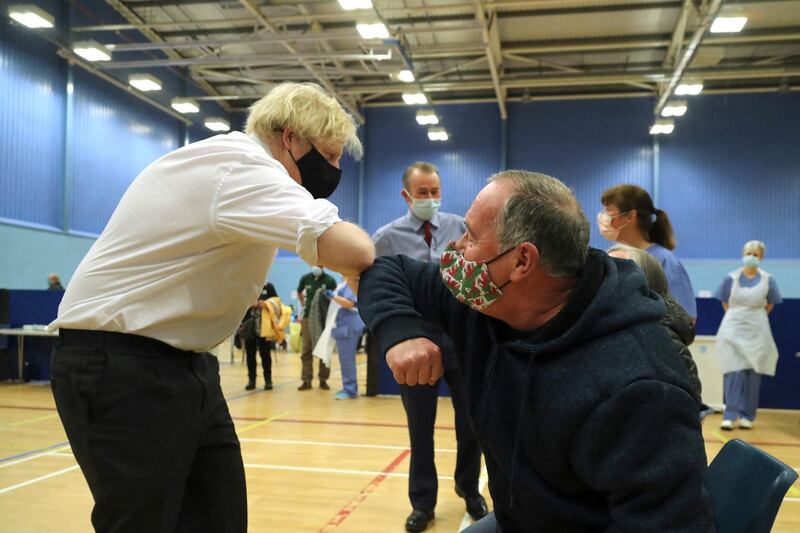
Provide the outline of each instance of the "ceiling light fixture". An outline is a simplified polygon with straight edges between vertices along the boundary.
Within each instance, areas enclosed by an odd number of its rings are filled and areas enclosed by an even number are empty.
[[[419,110],[416,114],[416,120],[419,125],[434,125],[439,123],[439,119],[433,110]]]
[[[686,100],[669,100],[661,111],[661,117],[680,117],[684,116],[688,108]]]
[[[382,23],[360,23],[356,25],[356,29],[363,39],[384,39],[389,38],[390,34],[386,26]]]
[[[10,18],[27,27],[32,29],[47,28],[52,28],[54,25],[54,17],[49,13],[34,5],[28,4],[17,4],[9,6],[8,10],[8,14]]]
[[[703,83],[697,83],[695,84],[681,84],[677,86],[674,93],[676,96],[697,95],[702,91],[703,87]]]
[[[230,130],[230,123],[225,119],[218,117],[207,117],[204,122],[205,127],[213,131],[220,132],[226,132]]]
[[[185,114],[192,113],[196,113],[200,110],[198,105],[196,101],[192,99],[186,98],[173,98],[171,101],[171,107],[177,111]]]
[[[427,133],[429,140],[434,141],[446,141],[450,138],[448,134],[444,128],[436,127],[432,127],[434,128],[429,128]]]
[[[650,135],[670,134],[674,131],[674,120],[657,120],[651,127],[649,131]]]
[[[107,61],[111,60],[111,53],[109,49],[94,40],[87,41],[82,41],[78,42],[73,45],[73,50],[76,54],[85,59],[92,62],[101,61]]]
[[[129,77],[129,84],[139,90],[144,92],[161,90],[162,86],[161,81],[157,78],[149,74],[143,73],[131,74]]]
[[[423,105],[428,103],[427,98],[424,93],[403,93],[402,96],[403,101],[408,105]]]
[[[747,22],[747,17],[716,17],[709,30],[712,33],[736,33],[741,32]]]

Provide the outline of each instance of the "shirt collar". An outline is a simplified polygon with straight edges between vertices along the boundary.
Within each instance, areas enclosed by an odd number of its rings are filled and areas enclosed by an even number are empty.
[[[421,230],[425,222],[425,221],[419,218],[409,209],[407,212],[406,219],[409,225],[417,231]],[[430,223],[431,227],[435,229],[439,229],[439,217],[437,212],[431,220]]]
[[[258,135],[254,133],[245,134],[255,142],[266,151],[267,154],[274,159],[273,155],[266,144],[264,144],[258,136]]]

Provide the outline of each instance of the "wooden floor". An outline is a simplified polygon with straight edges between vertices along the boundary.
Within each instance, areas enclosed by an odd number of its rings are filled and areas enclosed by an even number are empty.
[[[393,397],[335,401],[332,393],[341,385],[336,362],[331,381],[333,391],[295,391],[299,381],[299,357],[282,352],[274,368],[275,391],[243,391],[247,371],[239,362],[221,364],[223,388],[241,440],[247,476],[250,531],[366,533],[401,532],[410,507],[407,499],[408,439],[404,413],[399,398]],[[70,452],[47,384],[0,384],[0,533],[90,532],[89,518],[92,503],[88,488]],[[754,430],[722,433],[718,428],[720,415],[712,416],[703,427],[709,461],[728,438],[739,437],[751,442],[794,467],[800,467],[800,411],[761,411]],[[440,400],[435,438],[440,485],[435,525],[427,531],[454,533],[469,524],[462,501],[454,495],[452,474],[455,462],[455,443],[452,407],[447,399]],[[800,532],[800,485],[790,489],[773,531]],[[363,355],[359,355],[360,383],[364,383]]]

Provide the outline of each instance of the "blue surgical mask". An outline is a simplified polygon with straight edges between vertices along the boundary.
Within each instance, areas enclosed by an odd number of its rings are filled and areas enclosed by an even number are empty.
[[[428,221],[432,220],[438,211],[441,205],[441,200],[437,199],[419,199],[411,197],[412,205],[411,209],[414,215],[421,220]]]
[[[759,266],[760,262],[759,257],[752,255],[746,255],[742,257],[742,261],[745,267],[751,268],[755,268]]]
[[[316,277],[319,277],[322,273],[322,269],[319,267],[315,266],[311,268],[311,270],[312,274]]]

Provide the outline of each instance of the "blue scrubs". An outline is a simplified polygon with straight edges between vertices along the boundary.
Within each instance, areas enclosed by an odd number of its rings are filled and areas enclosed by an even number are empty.
[[[694,291],[687,273],[684,267],[672,251],[658,244],[654,244],[645,251],[658,259],[663,269],[668,282],[668,290],[670,294],[687,312],[691,318],[697,318],[697,311]]]
[[[356,369],[356,351],[359,339],[365,329],[365,325],[355,308],[351,309],[341,308],[337,313],[335,326],[331,334],[336,342],[339,356],[344,392],[351,398],[356,398],[358,394],[358,389]],[[357,303],[357,295],[345,284],[337,291],[337,295]]]

